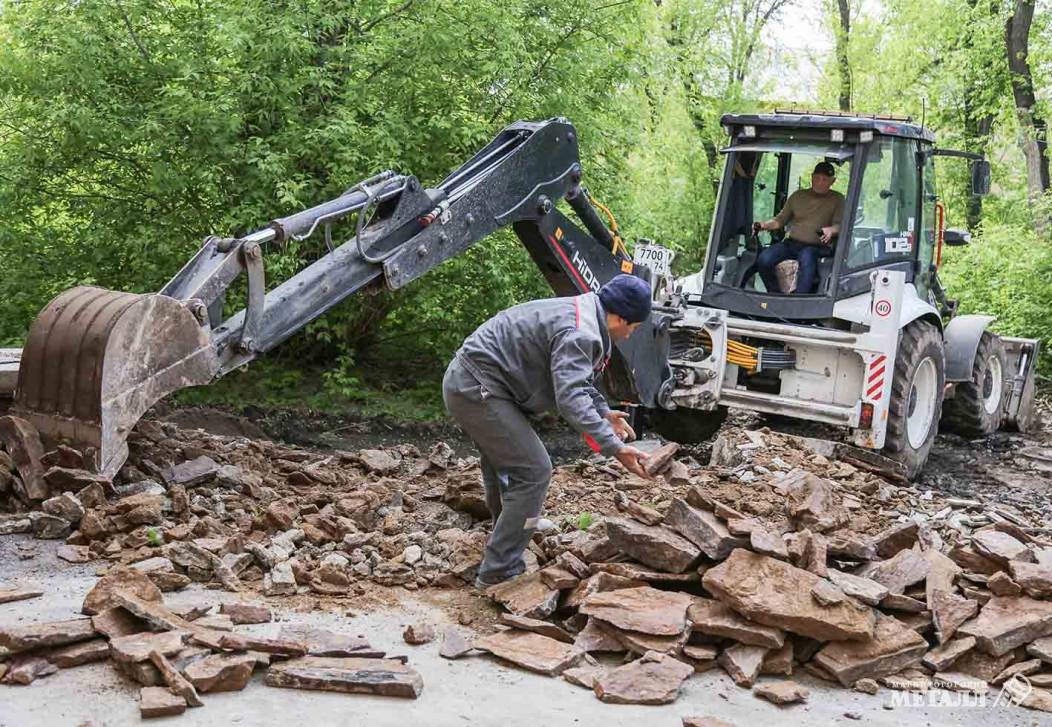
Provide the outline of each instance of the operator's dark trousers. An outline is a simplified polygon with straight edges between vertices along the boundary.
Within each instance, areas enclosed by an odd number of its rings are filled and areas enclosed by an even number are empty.
[[[819,257],[830,248],[819,245],[803,243],[788,238],[762,250],[757,259],[757,268],[768,292],[779,293],[780,289],[775,268],[778,264],[786,260],[795,259],[799,263],[794,294],[808,294],[813,291],[817,278]]]
[[[520,408],[510,399],[493,397],[455,357],[448,367],[443,380],[443,397],[447,410],[475,443],[481,454],[481,470],[486,503],[494,519],[493,529],[478,574],[479,580],[487,584],[494,584],[523,573],[526,567],[523,556],[539,520],[552,474],[552,464],[546,449]]]

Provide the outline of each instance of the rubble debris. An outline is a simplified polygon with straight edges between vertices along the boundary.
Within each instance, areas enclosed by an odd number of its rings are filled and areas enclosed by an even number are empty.
[[[574,643],[574,637],[564,629],[555,624],[547,621],[520,616],[509,613],[501,613],[500,618],[500,623],[513,628],[529,631],[566,643]]]
[[[191,707],[203,706],[195,686],[180,673],[163,654],[157,651],[150,651],[149,660],[158,670],[171,692],[179,696]]]
[[[27,686],[37,679],[58,672],[58,666],[52,663],[45,658],[31,654],[15,656],[7,665],[3,678],[6,683]]]
[[[256,657],[251,654],[237,654],[221,653],[210,655],[194,661],[184,669],[183,673],[196,690],[205,693],[228,691],[239,691],[245,688],[257,663]]]
[[[599,678],[605,674],[606,670],[599,666],[586,665],[582,666],[569,668],[562,672],[561,678],[570,683],[590,690],[594,689]]]
[[[234,625],[266,623],[272,621],[272,615],[270,609],[263,605],[235,602],[226,602],[220,605],[220,613],[229,616]]]
[[[815,655],[814,662],[834,676],[846,688],[861,678],[877,678],[890,675],[920,664],[928,648],[928,644],[923,637],[893,617],[881,614],[877,619],[873,635],[861,641],[837,641],[829,643]]]
[[[118,592],[151,602],[163,602],[162,592],[146,575],[133,568],[118,565],[113,567],[100,579],[86,596],[82,605],[81,612],[88,615],[95,615],[118,603],[113,595]]]
[[[999,656],[1046,635],[1052,634],[1052,602],[1040,601],[1026,597],[993,597],[980,611],[978,616],[959,627],[958,633],[976,638],[978,648],[993,656]]]
[[[345,657],[356,656],[360,657],[381,658],[386,654],[381,651],[374,650],[366,639],[334,632],[330,630],[299,625],[291,625],[282,627],[277,641],[302,645],[306,650],[307,654],[312,656]]]
[[[725,524],[714,515],[706,510],[695,508],[682,499],[676,497],[669,507],[665,517],[665,525],[674,530],[699,548],[710,560],[723,560],[736,548],[746,546],[747,539],[731,535]],[[689,564],[683,568],[671,570],[684,570]]]
[[[605,672],[595,680],[594,689],[596,695],[603,702],[618,704],[666,704],[676,700],[683,682],[694,672],[692,667],[672,657],[654,652],[648,652],[637,660]]]
[[[390,659],[369,659],[350,657],[342,658],[308,656],[269,666],[264,681],[269,686],[302,689],[371,694],[416,699],[423,689],[423,680],[414,669],[398,660]]]
[[[694,598],[691,603],[687,616],[695,632],[733,639],[739,643],[759,646],[768,649],[780,649],[785,641],[785,633],[778,629],[752,622],[741,616],[725,603],[712,599]]]
[[[607,536],[614,548],[650,567],[675,573],[681,573],[696,563],[700,557],[701,551],[695,544],[665,526],[647,526],[634,520],[617,518],[611,518],[606,521]]]
[[[503,605],[513,614],[533,618],[545,618],[553,613],[558,603],[559,591],[551,588],[544,582],[539,572],[523,575],[487,589],[487,595]]]
[[[59,668],[69,668],[92,662],[104,660],[109,657],[109,642],[103,638],[94,638],[89,640],[75,643],[49,650],[46,654],[47,660]]]
[[[648,586],[596,593],[585,598],[579,609],[580,613],[599,619],[621,629],[660,636],[675,636],[684,632],[687,610],[691,603],[691,598],[685,594],[658,590]]]

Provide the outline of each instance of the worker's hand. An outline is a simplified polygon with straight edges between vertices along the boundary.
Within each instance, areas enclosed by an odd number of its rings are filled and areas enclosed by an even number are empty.
[[[837,233],[837,228],[832,226],[821,228],[821,234],[820,239],[821,243],[827,245],[831,243],[833,238]]]
[[[629,472],[649,480],[654,478],[647,473],[644,465],[649,456],[634,447],[626,446],[620,449],[614,456]]]
[[[605,418],[609,421],[615,433],[623,441],[630,441],[636,438],[635,432],[628,422],[629,414],[621,411],[611,411],[607,413]]]

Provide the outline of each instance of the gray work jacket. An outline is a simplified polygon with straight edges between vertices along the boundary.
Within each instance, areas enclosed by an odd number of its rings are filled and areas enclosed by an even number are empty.
[[[513,400],[526,412],[539,413],[555,409],[574,429],[593,438],[604,455],[614,455],[624,445],[605,416],[610,410],[602,394],[595,388],[595,377],[606,367],[613,346],[606,325],[606,314],[595,292],[578,296],[543,299],[512,307],[492,317],[467,338],[457,353],[457,358],[479,381],[490,395]]]

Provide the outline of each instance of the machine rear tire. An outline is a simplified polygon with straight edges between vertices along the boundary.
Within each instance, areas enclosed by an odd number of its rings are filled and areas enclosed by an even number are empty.
[[[720,428],[727,416],[727,408],[719,405],[716,409],[709,411],[681,408],[671,410],[657,409],[650,411],[650,423],[652,428],[665,439],[683,444],[697,444],[709,440]]]
[[[942,429],[970,437],[984,436],[993,433],[1001,426],[1004,411],[1005,377],[1008,372],[1007,355],[1003,341],[996,335],[987,331],[982,334],[972,366],[971,380],[957,384],[952,398],[946,400],[940,425]]]
[[[938,430],[942,406],[945,381],[945,360],[942,336],[936,326],[927,321],[914,321],[901,331],[891,389],[884,455],[903,464],[910,480],[920,473],[927,459]]]

